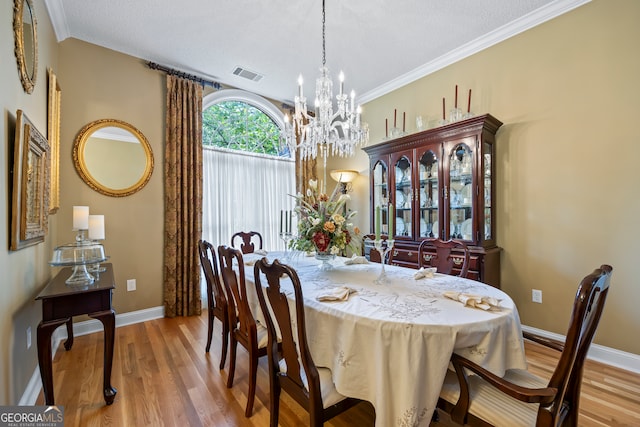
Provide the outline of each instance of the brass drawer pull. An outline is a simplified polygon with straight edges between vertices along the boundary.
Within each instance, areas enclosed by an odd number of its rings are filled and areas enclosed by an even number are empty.
[[[394,250],[393,253],[394,257],[397,257],[399,253],[397,250]]]
[[[455,265],[459,266],[463,264],[464,260],[464,258],[454,257],[452,257],[452,261]]]
[[[434,255],[430,254],[423,254],[423,260],[430,262],[434,257]]]
[[[412,252],[408,252],[408,257],[412,257],[413,255],[413,253]]]

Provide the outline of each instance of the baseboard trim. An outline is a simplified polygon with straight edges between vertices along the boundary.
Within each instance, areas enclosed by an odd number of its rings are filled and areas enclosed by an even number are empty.
[[[592,344],[586,358],[611,366],[636,373],[640,373],[640,355],[626,352],[600,345],[596,344]],[[536,334],[546,338],[550,338],[564,342],[566,337],[562,335],[531,327],[522,325],[522,330],[528,332]]]
[[[160,306],[121,314],[116,314],[116,328],[119,327],[143,322],[164,317],[164,306]],[[32,375],[18,404],[22,406],[34,406],[38,396],[42,389],[42,384],[40,376],[39,367],[37,366]],[[91,319],[86,321],[74,323],[73,328],[74,336],[80,336],[102,331],[103,329],[101,321]],[[52,357],[54,356],[61,342],[67,338],[66,328],[57,328],[52,335]]]

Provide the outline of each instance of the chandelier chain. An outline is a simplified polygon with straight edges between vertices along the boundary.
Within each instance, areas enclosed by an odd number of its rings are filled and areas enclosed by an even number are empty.
[[[325,35],[326,19],[325,4],[325,0],[323,0],[322,5],[322,63],[323,67],[326,66],[326,39]]]

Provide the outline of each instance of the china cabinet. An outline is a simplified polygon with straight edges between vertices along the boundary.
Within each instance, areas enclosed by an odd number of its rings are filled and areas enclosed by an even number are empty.
[[[461,239],[470,247],[471,261],[467,277],[500,287],[500,248],[496,247],[495,230],[495,135],[502,123],[489,114],[471,118],[409,135],[364,148],[370,159],[371,213],[371,224],[374,224],[373,213],[378,205],[381,209],[381,232],[393,234],[395,241],[393,263],[414,268],[418,266],[418,245],[426,238],[433,237]],[[394,219],[391,223],[393,230],[389,230],[389,205],[393,205]],[[430,254],[426,253],[425,260],[429,265]]]

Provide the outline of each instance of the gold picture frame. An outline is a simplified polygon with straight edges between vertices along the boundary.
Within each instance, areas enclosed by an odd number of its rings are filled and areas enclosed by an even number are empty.
[[[20,78],[24,91],[29,94],[34,90],[37,76],[38,62],[37,23],[33,2],[32,0],[14,0],[13,26],[15,46],[15,54]]]
[[[56,76],[51,69],[48,69],[48,133],[50,168],[50,185],[49,214],[55,214],[59,208],[59,197],[60,193],[59,184],[59,155],[60,133],[61,101],[61,89]]]
[[[16,117],[13,163],[11,178],[12,188],[11,221],[11,235],[10,250],[14,251],[43,242],[48,229],[49,199],[49,171],[50,167],[49,158],[49,146],[47,141],[22,111],[18,109]]]

